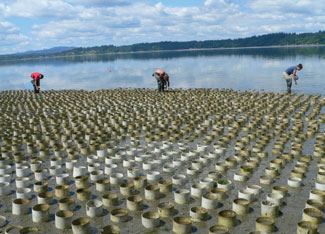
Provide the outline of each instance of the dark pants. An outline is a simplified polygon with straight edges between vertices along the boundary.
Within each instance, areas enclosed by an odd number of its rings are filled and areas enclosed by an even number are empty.
[[[157,80],[158,88],[158,92],[164,92],[164,84],[161,80]]]
[[[290,93],[291,93],[292,81],[292,79],[288,79],[286,80],[287,86],[287,92]]]
[[[155,73],[154,74],[154,75],[157,81],[158,87],[158,92],[164,92],[165,83],[162,79],[161,81],[159,74]]]
[[[34,89],[34,93],[39,93],[39,89],[37,89],[35,85],[34,80],[31,81],[31,82],[33,85]],[[40,85],[40,81],[38,80],[36,80],[36,83],[39,88]]]

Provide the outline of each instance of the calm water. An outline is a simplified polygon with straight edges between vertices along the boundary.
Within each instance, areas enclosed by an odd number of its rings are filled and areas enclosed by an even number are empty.
[[[240,49],[204,51],[170,52],[93,56],[39,60],[20,61],[0,63],[1,74],[0,83],[0,90],[17,89],[31,89],[30,74],[37,70],[46,76],[41,82],[41,90],[50,89],[83,89],[87,90],[104,89],[111,89],[120,87],[127,88],[156,88],[156,81],[151,75],[156,67],[164,69],[170,74],[171,88],[231,88],[237,90],[246,90],[251,89],[278,92],[285,92],[286,85],[281,73],[288,67],[300,63],[304,64],[304,69],[298,73],[299,77],[297,86],[293,85],[293,91],[297,93],[320,94],[325,95],[325,78],[323,72],[325,61],[325,47],[305,47],[303,48],[286,48]]]

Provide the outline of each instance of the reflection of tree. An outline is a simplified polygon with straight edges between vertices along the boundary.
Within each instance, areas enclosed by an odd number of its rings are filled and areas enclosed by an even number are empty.
[[[2,61],[1,65],[34,64],[50,64],[56,66],[65,65],[68,61],[69,63],[100,62],[106,62],[124,59],[140,60],[159,59],[168,59],[184,57],[198,57],[202,56],[206,57],[213,56],[242,56],[259,57],[271,59],[282,59],[290,57],[294,58],[298,56],[309,57],[317,57],[321,56],[325,57],[325,47],[321,46],[310,46],[308,47],[283,47],[261,48],[252,48],[230,49],[199,50],[172,51],[164,52],[129,53],[117,54],[93,55],[58,57],[44,59],[24,60],[6,61]]]

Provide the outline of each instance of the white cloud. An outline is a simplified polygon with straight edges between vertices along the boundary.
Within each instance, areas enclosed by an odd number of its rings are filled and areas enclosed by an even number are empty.
[[[73,16],[84,9],[80,6],[74,6],[62,0],[41,0],[43,1],[35,0],[17,0],[11,2],[7,4],[5,8],[4,13],[6,17],[16,17],[16,16],[36,19],[43,18],[57,18],[58,20],[68,18],[75,17]]]
[[[27,42],[28,38],[20,33],[20,29],[11,23],[6,21],[0,21],[0,43],[2,51],[9,53],[16,52],[11,50],[13,49],[6,49],[6,46],[13,46],[11,45],[19,46]]]
[[[2,17],[25,17],[31,19],[43,19],[40,24],[35,22],[31,31],[22,36],[19,27],[12,24],[8,27],[0,26],[0,30],[5,30],[5,35],[20,35],[16,38],[33,38],[33,41],[27,40],[33,45],[41,48],[62,45],[87,46],[110,44],[121,45],[141,42],[164,41],[177,41],[234,38],[277,32],[301,32],[325,30],[325,17],[323,13],[325,9],[325,5],[322,0],[257,0],[239,1],[244,3],[240,4],[230,0],[206,0],[204,4],[186,7],[169,5],[163,0],[153,6],[149,0],[132,1],[128,0],[41,0],[3,0],[0,4],[0,20],[8,24],[10,20]],[[9,42],[22,46],[23,39]],[[10,44],[2,35],[2,43]]]
[[[312,0],[314,1],[306,0],[254,0],[248,5],[254,10],[260,12],[285,13],[283,14],[304,14],[302,15],[309,14],[307,15],[314,14],[321,14],[323,13],[325,9],[325,5],[323,0]]]

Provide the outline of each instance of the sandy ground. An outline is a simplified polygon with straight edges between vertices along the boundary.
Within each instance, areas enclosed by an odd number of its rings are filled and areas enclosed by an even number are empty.
[[[280,175],[276,177],[273,185],[262,185],[262,193],[249,205],[250,211],[246,216],[237,216],[238,221],[238,225],[230,229],[230,233],[239,234],[255,231],[255,219],[260,216],[261,207],[260,202],[265,199],[266,194],[271,192],[273,186],[280,185],[288,187],[289,189],[286,203],[280,208],[281,214],[275,221],[275,233],[283,233],[287,234],[296,233],[297,227],[297,223],[302,220],[302,213],[311,190],[315,189],[315,182],[318,170],[317,165],[320,159],[316,157],[311,160],[306,176],[303,180],[303,186],[300,188],[290,188],[287,184],[287,180],[290,176],[290,172],[296,164],[298,157],[295,157],[292,162],[287,163],[281,171]],[[269,162],[277,156],[272,155],[273,144],[278,138],[277,134],[264,149],[270,154],[267,158],[263,158],[261,162],[254,172],[249,180],[245,182],[237,182],[233,180],[235,172],[238,172],[240,167],[244,162],[239,164],[234,168],[229,169],[222,177],[229,179],[233,182],[231,190],[227,192],[227,199],[219,201],[221,205],[215,210],[209,210],[209,219],[205,222],[193,222],[192,233],[208,233],[208,228],[214,225],[218,224],[218,212],[225,209],[232,210],[232,201],[238,197],[238,190],[254,184],[260,185],[259,177],[264,175],[265,168],[269,166]],[[120,227],[121,233],[172,233],[172,229],[173,217],[167,218],[161,218],[161,223],[160,227],[152,230],[144,228],[141,223],[141,215],[143,211],[139,211],[135,212],[129,211],[129,221],[122,223],[111,223],[109,214],[111,210],[117,207],[105,207],[104,215],[101,217],[91,218],[91,224],[93,233],[100,233],[101,228],[109,224],[114,224]],[[29,226],[37,226],[40,233],[72,233],[72,229],[62,231],[55,229],[54,213],[60,209],[57,200],[50,207],[51,218],[50,222],[38,224],[32,222],[32,216],[31,211],[28,215],[16,216],[11,214],[11,201],[16,197],[14,180],[16,175],[13,173],[11,186],[12,192],[9,196],[1,197],[0,206],[0,214],[6,217],[8,222],[6,226],[0,229],[4,234],[4,229],[10,226],[16,225]],[[216,170],[214,164],[217,162],[223,162],[227,157],[234,156],[235,152],[234,146],[236,141],[247,134],[241,130],[237,137],[228,144],[225,155],[213,160],[208,164],[204,166],[197,176],[191,176],[186,174],[186,169],[191,165],[190,161],[177,168],[174,174],[162,172],[162,165],[157,165],[157,171],[160,171],[163,179],[170,179],[175,174],[182,174],[187,176],[188,182],[185,186],[173,186],[174,191],[178,188],[186,188],[190,190],[192,183],[198,183],[201,178],[207,177],[208,172]],[[145,206],[144,211],[157,211],[157,205],[162,202],[168,201],[174,203],[176,211],[174,215],[179,215],[190,217],[190,207],[201,205],[201,199],[195,198],[191,198],[190,203],[185,205],[179,205],[175,203],[173,193],[168,193],[160,199],[155,201],[148,201],[144,199]],[[315,136],[304,140],[302,155],[313,155]],[[109,193],[115,193],[119,195],[119,207],[126,208],[126,197],[120,194],[119,186],[112,184]],[[86,216],[85,202],[81,202],[76,199],[77,203],[77,209],[74,213],[74,218]],[[103,193],[96,191],[94,183],[91,184],[92,198],[97,198],[101,200]],[[76,190],[72,175],[72,171],[66,170],[70,174],[71,184],[71,195],[76,198]],[[202,142],[203,137],[199,137],[189,145],[188,151],[195,150],[197,144]],[[124,180],[133,181],[127,177],[127,168],[123,168],[122,163],[119,163],[118,171],[123,172],[124,176]],[[55,182],[55,176],[49,177],[49,190],[54,192]],[[318,227],[318,233],[325,233],[325,222],[324,218],[322,222]],[[116,148],[130,146],[130,141],[128,137],[127,140],[120,143]],[[290,142],[295,141],[292,136],[285,146],[284,152],[290,152]],[[37,204],[36,193],[33,193],[30,208]],[[79,163],[87,166],[86,157],[80,157]],[[323,134],[325,125],[321,124],[317,134]],[[138,189],[136,193],[144,198],[144,189]],[[256,141],[252,141],[245,149],[252,149]],[[217,138],[210,144],[209,151],[213,151],[212,145],[221,138]],[[172,145],[174,151],[179,150],[176,141]],[[227,136],[228,130],[227,125],[225,125],[223,134]],[[313,110],[312,105],[304,115],[306,116]],[[32,172],[29,177],[33,184],[35,181]],[[44,168],[49,168],[50,165],[48,161],[44,163]],[[136,166],[142,168],[142,164],[136,161]],[[102,160],[100,169],[104,170],[104,163]],[[142,146],[146,147],[145,142],[141,140]],[[155,154],[156,159],[162,156],[158,154]],[[146,175],[147,171],[142,171],[142,174]],[[158,142],[160,148],[163,142]],[[153,150],[148,148],[148,153]],[[127,157],[132,160],[132,155]],[[307,131],[306,125],[303,131]],[[209,153],[202,152],[201,155]],[[292,123],[287,130],[292,127]],[[273,128],[268,131],[272,132]]]

